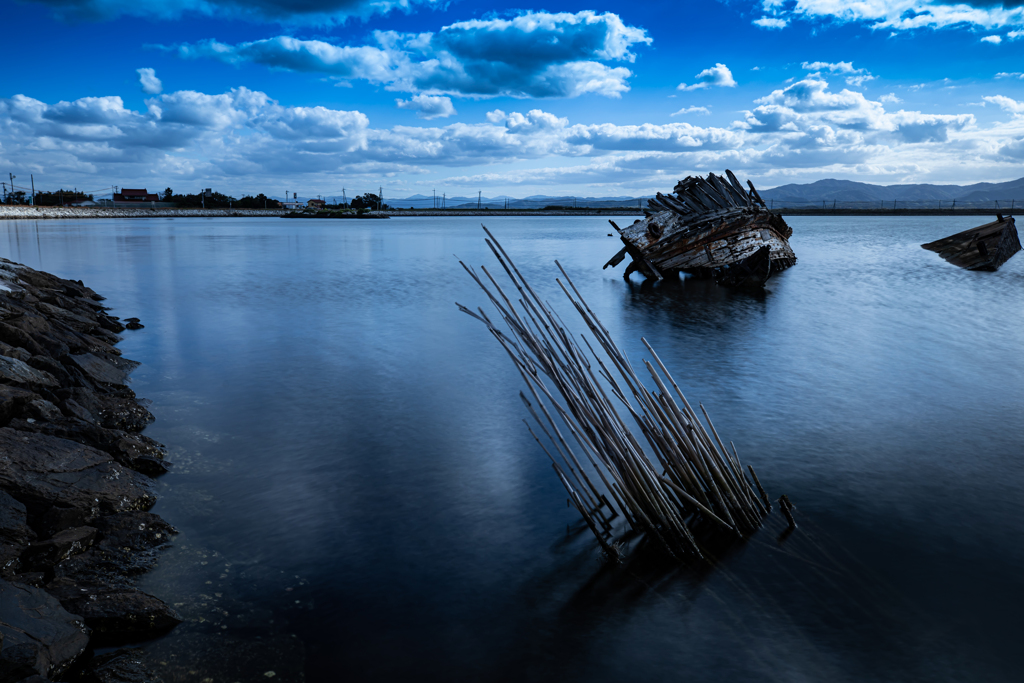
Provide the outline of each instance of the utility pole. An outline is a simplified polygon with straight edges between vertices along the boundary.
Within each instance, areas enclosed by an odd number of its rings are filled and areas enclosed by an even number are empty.
[[[481,206],[481,201],[482,191],[478,191],[478,210],[480,210]]]
[[[14,180],[15,176],[14,175],[9,173],[10,181],[11,179],[11,185],[12,201],[13,203],[14,191],[15,191]]]
[[[379,187],[378,200],[378,211],[382,210],[383,199],[382,192],[382,187],[383,186]]]
[[[436,199],[436,189],[432,190],[433,198],[433,207],[436,211],[437,208]]]
[[[30,174],[31,185],[32,189],[32,196],[31,203],[34,207],[34,175]]]

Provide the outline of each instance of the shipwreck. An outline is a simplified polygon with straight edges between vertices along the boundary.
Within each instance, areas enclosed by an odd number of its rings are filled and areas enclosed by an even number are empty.
[[[702,278],[714,278],[722,285],[735,287],[762,286],[771,275],[794,265],[797,259],[788,242],[793,231],[780,216],[770,211],[750,181],[746,190],[731,171],[726,170],[726,176],[689,177],[679,182],[671,195],[658,194],[648,202],[649,211],[645,211],[645,218],[621,229],[611,221],[625,246],[603,266],[617,266],[628,255],[632,260],[625,270],[624,277],[638,271],[648,279],[663,279],[665,275],[683,272]]]
[[[980,271],[995,271],[1012,256],[1022,249],[1013,217],[997,214],[997,220],[930,243],[922,244],[923,248],[937,253],[949,263],[969,270]]]

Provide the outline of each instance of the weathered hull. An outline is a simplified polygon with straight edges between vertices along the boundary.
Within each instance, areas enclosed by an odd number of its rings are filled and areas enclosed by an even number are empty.
[[[714,278],[717,284],[727,287],[736,288],[754,289],[763,287],[771,275],[772,271],[769,246],[764,245],[751,255],[733,264],[714,269]]]
[[[668,274],[683,272],[700,277],[714,277],[715,270],[744,261],[766,246],[769,250],[770,272],[779,272],[795,264],[796,257],[788,242],[793,231],[780,216],[769,211],[753,187],[747,192],[731,172],[726,170],[728,177],[688,178],[678,184],[670,197],[660,194],[648,203],[655,211],[630,226],[618,230],[625,248],[605,265],[616,266],[628,253],[633,259],[624,276],[636,270],[648,277],[661,277]]]
[[[995,271],[1012,256],[1022,249],[1013,216],[1005,217],[1001,216],[995,221],[921,246],[936,253],[952,264],[969,270],[982,271]]]

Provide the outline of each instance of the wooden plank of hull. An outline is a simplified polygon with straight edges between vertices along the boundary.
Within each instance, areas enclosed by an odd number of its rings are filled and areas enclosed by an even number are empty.
[[[999,215],[996,221],[920,246],[937,253],[949,263],[969,270],[994,271],[1020,250],[1021,246],[1013,217],[1004,217]]]
[[[772,273],[769,245],[763,245],[751,255],[735,263],[714,269],[714,277],[717,284],[728,287],[739,288],[762,288]]]

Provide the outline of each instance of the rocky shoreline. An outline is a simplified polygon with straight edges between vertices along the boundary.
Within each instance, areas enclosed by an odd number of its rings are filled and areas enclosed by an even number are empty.
[[[51,680],[156,682],[158,678],[144,667],[137,651],[124,649],[93,658],[92,649],[141,641],[164,633],[182,621],[176,612],[161,600],[134,587],[134,579],[154,564],[156,554],[176,530],[148,510],[155,504],[153,478],[167,471],[164,447],[140,432],[155,419],[125,382],[138,363],[124,358],[115,346],[126,327],[141,328],[138,319],[123,321],[106,313],[102,297],[79,281],[67,280],[0,258],[0,567],[0,683],[40,683]]]

